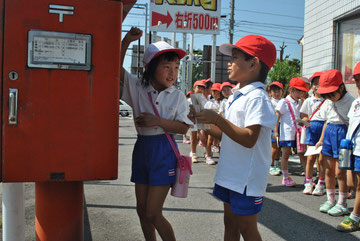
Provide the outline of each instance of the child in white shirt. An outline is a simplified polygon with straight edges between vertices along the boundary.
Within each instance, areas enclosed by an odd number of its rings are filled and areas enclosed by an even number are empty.
[[[288,169],[288,161],[291,151],[291,147],[296,147],[296,133],[300,127],[295,123],[295,119],[300,119],[300,113],[299,111],[300,107],[300,98],[308,91],[306,82],[303,79],[295,77],[289,81],[289,95],[285,98],[280,100],[276,107],[276,113],[278,116],[277,125],[276,123],[274,134],[275,138],[279,136],[281,150],[282,151],[281,166],[283,176],[282,183],[283,185],[291,187],[296,186],[295,181],[289,176]],[[279,135],[278,124],[280,123],[280,135]]]

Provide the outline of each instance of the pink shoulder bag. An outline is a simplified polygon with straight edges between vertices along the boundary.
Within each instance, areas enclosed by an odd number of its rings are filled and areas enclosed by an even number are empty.
[[[300,143],[301,137],[301,128],[297,128],[297,125],[295,121],[295,116],[293,112],[293,110],[290,103],[288,99],[285,98],[286,103],[287,103],[293,120],[294,126],[296,130],[296,138],[297,152],[300,153],[304,153],[306,150],[306,145]]]
[[[176,179],[174,184],[172,186],[171,195],[177,197],[182,198],[186,198],[188,193],[188,189],[190,177],[193,174],[191,166],[192,164],[191,158],[188,156],[180,155],[179,150],[176,148],[174,143],[168,132],[164,129],[165,134],[171,145],[177,158],[177,166],[175,176]],[[156,116],[160,117],[156,107],[153,102],[152,98],[151,93],[148,93],[148,96],[151,103]]]

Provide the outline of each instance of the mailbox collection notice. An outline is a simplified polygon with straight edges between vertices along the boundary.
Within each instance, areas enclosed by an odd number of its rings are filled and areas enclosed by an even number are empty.
[[[74,64],[86,64],[86,40],[78,39],[72,39],[49,37],[43,37],[35,36],[33,40],[33,62],[51,63]]]

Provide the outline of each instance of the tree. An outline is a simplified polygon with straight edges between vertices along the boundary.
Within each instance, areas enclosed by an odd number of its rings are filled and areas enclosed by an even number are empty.
[[[300,61],[297,59],[290,60],[286,59],[285,58],[282,62],[278,59],[277,59],[274,65],[268,74],[268,82],[270,83],[274,81],[278,81],[282,83],[284,86],[287,85],[290,80],[294,77],[298,77],[300,74]]]

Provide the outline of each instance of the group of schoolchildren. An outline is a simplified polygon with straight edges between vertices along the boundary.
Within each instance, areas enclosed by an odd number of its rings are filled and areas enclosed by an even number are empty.
[[[209,109],[221,114],[224,112],[225,105],[228,98],[232,93],[231,89],[236,86],[229,82],[219,83],[212,83],[211,79],[204,79],[196,81],[193,85],[193,91],[189,91],[186,96],[190,104],[192,103],[190,96],[192,94],[200,94],[201,100],[201,104],[204,109]],[[220,141],[212,136],[207,134],[205,129],[199,129],[197,125],[194,125],[190,130],[190,142],[188,143],[186,139],[182,139],[184,144],[190,144],[191,148],[190,156],[194,164],[199,162],[196,152],[197,145],[205,147],[205,151],[204,155],[205,159],[205,163],[209,165],[215,165],[216,163],[213,159],[213,153],[219,153]]]
[[[193,162],[197,161],[195,154],[199,138],[206,146],[206,162],[211,165],[211,146],[215,146],[221,140],[221,148],[214,183],[213,195],[224,203],[224,240],[262,240],[257,225],[258,215],[262,208],[271,162],[271,135],[281,149],[281,171],[283,175],[282,183],[286,186],[292,186],[296,183],[289,176],[287,164],[291,149],[295,144],[295,135],[300,127],[294,120],[302,118],[310,121],[306,143],[309,145],[322,146],[323,159],[316,157],[309,158],[303,164],[306,171],[305,193],[312,193],[312,172],[307,170],[316,159],[325,164],[315,190],[321,194],[324,190],[324,176],[328,201],[321,206],[320,210],[335,216],[348,213],[346,203],[347,193],[346,172],[337,168],[337,160],[339,153],[339,141],[347,136],[352,136],[351,130],[355,131],[354,144],[355,170],[357,178],[360,179],[360,144],[360,136],[356,127],[360,121],[360,98],[353,102],[353,98],[346,92],[341,73],[336,70],[329,70],[311,79],[313,96],[305,101],[300,109],[300,101],[308,89],[303,79],[294,77],[289,83],[289,96],[280,100],[282,85],[274,82],[270,86],[272,101],[265,89],[266,76],[276,61],[276,48],[272,42],[260,35],[247,35],[234,44],[226,43],[219,47],[220,52],[231,57],[228,67],[229,79],[239,82],[234,88],[231,84],[213,84],[211,88],[213,99],[207,99],[207,80],[197,81],[194,85],[194,92],[203,94],[205,110],[197,111],[191,106],[183,93],[175,88],[174,84],[178,77],[180,61],[186,54],[184,50],[176,48],[162,41],[150,44],[145,51],[143,59],[145,71],[141,79],[133,76],[122,68],[120,79],[121,90],[120,97],[132,107],[137,136],[132,158],[132,168],[131,181],[135,183],[136,209],[144,236],[146,240],[156,240],[155,229],[163,240],[176,240],[172,226],[162,213],[164,203],[170,188],[175,182],[175,172],[177,161],[174,147],[170,140],[174,141],[173,134],[186,134],[190,128],[194,128],[196,123],[209,125],[209,129],[203,130],[203,135],[196,129],[191,129],[191,153]],[[359,230],[360,209],[360,190],[358,186],[354,211],[340,224],[342,231]],[[131,42],[138,40],[142,35],[142,30],[133,27],[122,40],[121,64]],[[335,174],[338,179],[340,193],[337,204],[335,200]],[[273,170],[277,171],[279,155],[273,151]],[[354,72],[357,86],[360,90],[360,73]],[[228,99],[222,102],[220,91]],[[323,105],[318,109],[319,102]]]
[[[356,189],[355,206],[353,212],[337,226],[337,230],[347,232],[359,230],[360,212],[360,189],[358,184],[360,176],[360,151],[360,135],[358,129],[360,122],[360,98],[355,100],[347,91],[340,71],[333,69],[322,72],[315,72],[309,80],[312,94],[307,99],[303,98],[309,90],[306,81],[302,78],[294,78],[290,80],[288,94],[285,98],[281,99],[283,89],[283,85],[276,81],[270,84],[269,91],[278,119],[272,138],[272,163],[270,167],[270,175],[283,175],[282,184],[286,186],[295,186],[296,184],[288,174],[288,161],[291,149],[299,146],[297,135],[305,134],[300,129],[305,128],[306,137],[305,144],[309,147],[322,148],[320,153],[304,157],[304,152],[298,152],[299,157],[305,171],[304,189],[303,194],[318,196],[327,195],[327,201],[321,205],[319,211],[334,216],[342,216],[350,213],[347,204],[347,199],[355,194],[352,190]],[[339,156],[340,144],[343,139],[352,139],[353,145],[352,166],[346,169],[339,167]],[[357,87],[360,92],[360,62],[354,67],[353,76]],[[313,183],[313,167],[315,162],[317,163],[318,177],[317,184]],[[339,189],[338,201],[335,197],[336,181]],[[277,166],[281,151],[281,169]],[[298,120],[309,122],[309,126]]]

